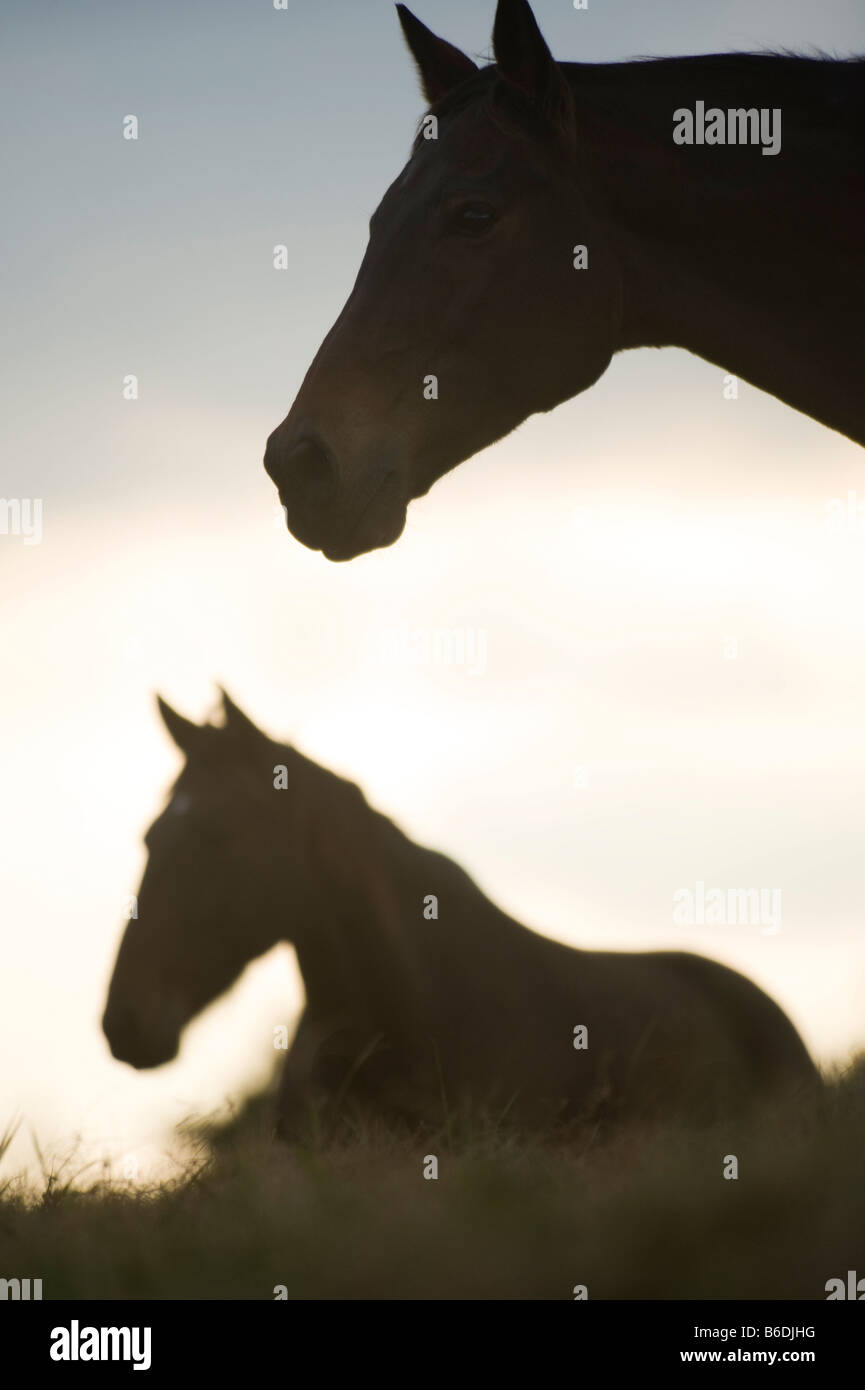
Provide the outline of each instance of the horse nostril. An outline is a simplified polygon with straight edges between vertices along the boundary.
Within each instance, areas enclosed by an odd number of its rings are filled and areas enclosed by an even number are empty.
[[[303,439],[290,450],[285,459],[282,474],[282,489],[287,496],[294,497],[307,507],[319,509],[329,504],[336,494],[337,484],[336,472],[328,453],[311,439]]]

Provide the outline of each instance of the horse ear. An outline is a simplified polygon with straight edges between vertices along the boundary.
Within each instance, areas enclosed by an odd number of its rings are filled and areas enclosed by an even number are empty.
[[[181,715],[166,702],[161,695],[157,695],[157,704],[161,718],[169,734],[179,749],[186,754],[190,752],[201,732],[201,727]]]
[[[264,738],[262,732],[246,714],[235,703],[223,688],[219,686],[225,718],[225,728],[235,733],[246,735],[253,735],[258,739]]]
[[[435,35],[402,4],[397,4],[398,17],[407,43],[418,68],[423,92],[429,105],[434,105],[450,90],[478,71],[475,63],[458,49]]]
[[[572,95],[561,69],[554,59],[538,26],[528,0],[499,0],[494,24],[493,45],[495,60],[500,76],[523,97],[530,101],[545,117],[561,128],[566,126],[573,113]]]

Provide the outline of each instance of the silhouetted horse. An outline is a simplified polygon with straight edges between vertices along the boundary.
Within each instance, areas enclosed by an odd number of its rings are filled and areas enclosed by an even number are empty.
[[[618,350],[646,346],[684,347],[865,445],[865,62],[736,53],[608,64],[555,63],[524,0],[499,0],[494,31],[495,64],[482,68],[425,28],[402,4],[397,9],[434,118],[423,121],[408,163],[387,192],[370,224],[370,241],[351,296],[313,361],[288,417],[269,437],[264,466],[277,485],[292,534],[333,560],[346,560],[399,538],[409,501],[426,493],[436,479],[537,412],[549,410],[595,383]]]
[[[357,787],[265,736],[224,696],[225,727],[197,726],[160,701],[161,717],[187,760],[167,806],[146,834],[149,858],[138,896],[138,917],[126,927],[111,981],[103,1025],[114,1055],[138,1068],[155,1067],[174,1058],[186,1022],[235,982],[245,964],[282,940],[294,945],[306,989],[306,1005],[287,1058],[278,1102],[281,1133],[297,1134],[310,1108],[346,1097],[386,1117],[441,1123],[443,1106],[473,1105],[488,1113],[507,1109],[520,1124],[542,1126],[571,1119],[672,1114],[694,1118],[716,1116],[769,1096],[812,1087],[817,1075],[799,1035],[778,1006],[748,979],[710,960],[678,951],[640,954],[575,950],[534,933],[500,911],[452,860],[411,842],[389,819],[371,809]]]

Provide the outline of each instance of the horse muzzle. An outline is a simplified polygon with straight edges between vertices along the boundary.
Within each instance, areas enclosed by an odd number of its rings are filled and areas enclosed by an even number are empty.
[[[320,438],[311,433],[303,433],[287,442],[278,428],[269,438],[264,459],[265,469],[277,486],[288,529],[307,548],[320,551],[331,561],[346,561],[375,549],[389,546],[399,539],[405,526],[406,508],[396,467],[380,464],[365,468],[348,483],[343,477],[333,453]]]
[[[135,1011],[110,1005],[103,1016],[102,1027],[113,1056],[139,1070],[155,1068],[175,1060],[179,1050],[180,1032],[173,1019],[144,1019]]]

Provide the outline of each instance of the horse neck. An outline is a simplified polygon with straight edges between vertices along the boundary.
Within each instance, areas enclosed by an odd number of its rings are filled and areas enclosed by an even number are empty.
[[[310,873],[315,882],[314,905],[303,924],[292,924],[291,934],[305,986],[308,1006],[315,1013],[346,1018],[393,1034],[410,1032],[420,1020],[422,980],[416,949],[404,925],[423,912],[424,854],[385,817],[371,809],[357,787],[327,773],[314,813],[315,821],[310,838]]]
[[[480,976],[494,982],[506,993],[544,956],[549,944],[498,908],[455,861],[408,838],[393,822],[370,808],[356,786],[328,784],[326,802],[319,803],[319,831],[314,838],[315,878],[320,887],[320,906],[293,938],[311,1014],[348,1023],[423,1048],[442,1023],[442,1009],[471,1016]]]
[[[623,273],[623,323],[620,347],[675,346],[689,350],[864,444],[865,420],[861,391],[861,324],[865,306],[861,245],[865,176],[853,167],[853,123],[862,117],[852,95],[852,80],[864,65],[733,56],[726,59],[592,66],[565,65],[584,124],[580,171],[618,256]],[[672,138],[674,109],[693,106],[699,98],[709,107],[782,109],[782,152],[766,157],[756,145],[742,148],[675,146]],[[828,116],[832,80],[850,84],[845,130],[845,97]],[[822,142],[812,131],[815,108],[826,132]],[[789,96],[801,84],[798,109]]]

